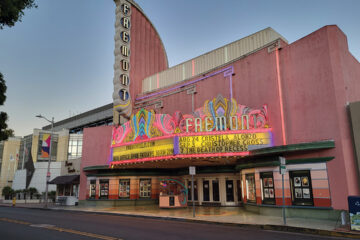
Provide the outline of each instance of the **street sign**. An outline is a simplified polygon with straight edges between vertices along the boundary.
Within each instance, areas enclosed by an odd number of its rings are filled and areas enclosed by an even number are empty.
[[[280,165],[286,165],[286,161],[285,157],[279,157]]]
[[[196,175],[196,170],[195,166],[189,166],[189,175]]]
[[[280,173],[281,175],[285,175],[286,173],[286,165],[281,165],[279,166],[280,168]]]

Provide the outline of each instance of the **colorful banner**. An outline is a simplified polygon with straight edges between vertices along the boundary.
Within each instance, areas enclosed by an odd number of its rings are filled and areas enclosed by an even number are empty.
[[[50,145],[51,139],[51,135],[49,134],[44,134],[42,135],[42,139],[41,156],[39,157],[44,158],[48,158],[49,156]]]

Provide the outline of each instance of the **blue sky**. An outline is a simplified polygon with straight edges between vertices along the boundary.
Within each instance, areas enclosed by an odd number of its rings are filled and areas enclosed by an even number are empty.
[[[115,3],[111,0],[36,0],[39,8],[26,10],[22,22],[17,23],[14,27],[0,30],[0,71],[5,77],[8,86],[6,103],[0,110],[9,113],[9,127],[15,130],[15,134],[19,136],[31,134],[34,128],[40,128],[48,123],[34,117],[40,113],[49,118],[55,116],[55,122],[112,102],[112,90],[113,66]],[[350,51],[360,61],[360,1],[354,0],[335,1],[331,0],[304,1],[256,0],[195,0],[172,1],[168,0],[136,0],[158,31],[166,49],[170,67],[270,26],[292,43],[325,25],[337,24],[347,36]]]

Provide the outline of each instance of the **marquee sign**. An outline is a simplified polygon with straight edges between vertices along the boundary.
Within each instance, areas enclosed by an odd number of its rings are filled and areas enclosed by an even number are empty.
[[[113,81],[114,85],[113,100],[114,110],[120,113],[120,115],[124,116],[128,118],[131,114],[131,98],[129,90],[130,80],[129,76],[130,70],[130,45],[131,37],[130,39],[131,17],[131,4],[124,0],[115,0],[116,6],[116,16],[115,31],[116,29],[115,38],[115,52],[114,77]]]
[[[246,155],[250,149],[272,146],[272,140],[271,129],[268,125],[267,112],[267,108],[266,104],[261,110],[254,110],[242,105],[236,103],[235,99],[228,100],[220,95],[216,98],[205,102],[204,106],[198,109],[192,114],[183,114],[180,112],[175,112],[172,116],[167,114],[155,114],[154,110],[148,111],[143,109],[131,116],[131,120],[120,126],[113,128],[112,141],[112,160],[110,165],[122,164],[140,160],[144,161],[171,158],[191,157],[195,155],[198,157],[205,154],[213,154],[213,156],[230,155]]]
[[[113,161],[118,161],[134,159],[151,158],[164,156],[173,155],[174,149],[173,138],[164,139],[153,141],[148,141],[129,145],[125,145],[118,147],[114,148],[113,153]]]
[[[263,146],[267,146],[271,144],[271,136],[270,132],[266,131],[267,132],[229,134],[197,136],[187,136],[179,137],[179,154],[196,154],[215,153],[238,152],[244,152],[249,150],[249,146],[259,145]]]

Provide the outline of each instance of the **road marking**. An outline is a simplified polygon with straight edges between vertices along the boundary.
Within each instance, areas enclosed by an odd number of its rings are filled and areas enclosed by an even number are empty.
[[[57,227],[53,225],[47,224],[32,224],[28,222],[13,219],[5,218],[0,218],[0,221],[8,222],[13,223],[25,225],[30,225],[30,227],[35,227],[47,229],[61,232],[65,232],[74,234],[79,235],[86,236],[99,239],[108,240],[122,240],[124,239],[97,234],[79,231],[71,229]]]
[[[4,218],[0,218],[0,221],[2,221],[14,223],[26,225],[30,225],[31,223],[23,221],[21,221],[13,219]]]

